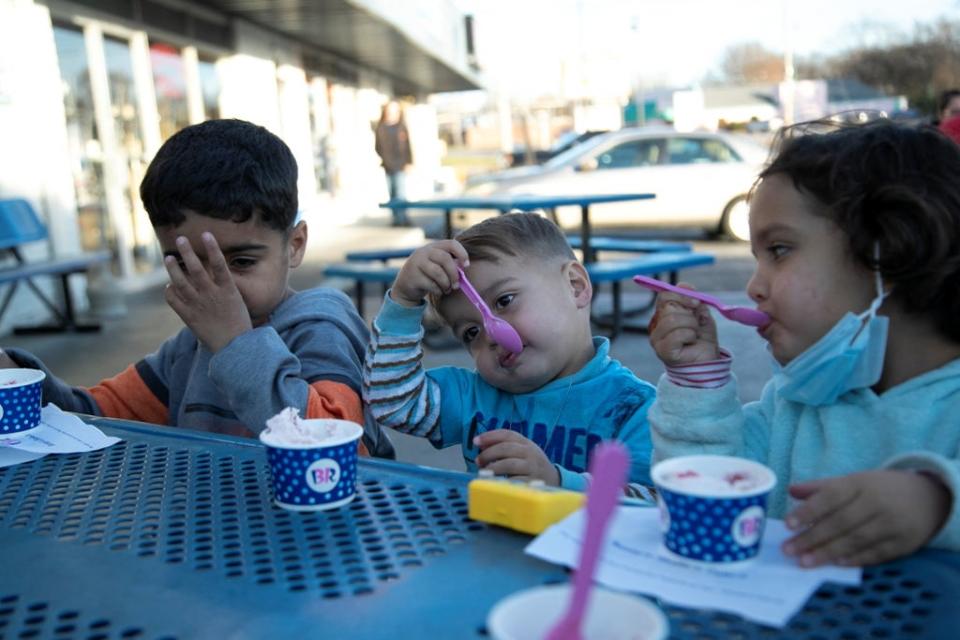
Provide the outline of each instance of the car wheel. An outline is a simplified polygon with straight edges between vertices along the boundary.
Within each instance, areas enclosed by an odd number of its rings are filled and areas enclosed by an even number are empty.
[[[724,210],[720,225],[723,233],[734,240],[745,241],[749,241],[750,237],[749,228],[749,205],[745,196],[738,196],[728,204]]]

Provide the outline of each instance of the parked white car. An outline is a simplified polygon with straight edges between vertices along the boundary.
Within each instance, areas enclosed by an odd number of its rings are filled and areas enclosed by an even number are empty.
[[[717,133],[683,133],[665,128],[631,128],[598,135],[553,158],[541,166],[516,168],[473,178],[465,191],[470,195],[573,195],[601,193],[650,192],[657,196],[651,200],[591,205],[591,224],[598,227],[619,226],[698,227],[713,233],[722,233],[739,240],[749,240],[747,194],[767,158],[767,150],[749,139]],[[565,207],[557,210],[557,221],[565,228],[577,228],[580,222],[579,208]]]

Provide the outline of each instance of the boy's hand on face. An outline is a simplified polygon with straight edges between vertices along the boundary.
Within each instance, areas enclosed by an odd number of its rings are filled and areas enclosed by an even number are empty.
[[[478,468],[491,470],[495,474],[523,480],[539,479],[551,486],[558,486],[560,482],[559,472],[540,447],[530,440],[515,432],[507,429],[499,429],[481,434],[474,438],[474,444],[480,448],[481,452],[476,461]]]
[[[249,313],[213,234],[205,232],[202,237],[208,258],[209,272],[204,267],[187,239],[183,237],[177,238],[177,249],[184,267],[181,268],[174,256],[168,256],[163,260],[171,281],[164,292],[167,302],[196,336],[211,352],[216,353],[236,337],[252,329]]]
[[[927,543],[942,526],[950,512],[952,497],[948,489],[936,479],[921,473],[893,470],[884,470],[859,473],[790,486],[790,495],[804,502],[786,516],[786,524],[792,530],[801,532],[784,543],[784,552],[797,558],[801,566],[810,567],[831,563],[843,566],[860,566],[884,562],[912,553]]]
[[[469,264],[467,252],[457,240],[442,240],[428,245],[417,250],[406,260],[393,285],[390,295],[392,299],[403,306],[412,307],[419,306],[428,294],[444,295],[459,288],[459,275],[457,271],[458,265],[465,267]]]
[[[668,366],[675,366],[715,360],[720,357],[716,326],[707,306],[694,299],[674,293],[663,292],[657,295],[655,312],[649,324],[650,343],[660,359]],[[693,287],[681,282],[680,287],[693,289]]]

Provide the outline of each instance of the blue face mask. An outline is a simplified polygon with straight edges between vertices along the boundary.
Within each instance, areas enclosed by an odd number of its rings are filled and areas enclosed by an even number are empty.
[[[876,314],[888,293],[884,293],[880,274],[878,270],[875,274],[877,293],[868,310],[860,314],[846,313],[829,332],[782,368],[775,360],[773,381],[780,396],[795,402],[815,406],[832,404],[843,394],[852,390],[870,387],[878,382],[882,373],[888,330],[888,318]]]

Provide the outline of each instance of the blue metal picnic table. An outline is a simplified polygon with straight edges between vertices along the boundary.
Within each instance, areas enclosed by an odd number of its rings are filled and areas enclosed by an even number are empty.
[[[521,194],[506,196],[466,196],[420,200],[394,200],[379,205],[384,208],[414,208],[440,210],[444,212],[444,229],[445,237],[453,237],[452,212],[457,209],[486,209],[506,213],[513,210],[551,209],[562,206],[579,206],[581,210],[581,244],[584,264],[595,261],[595,253],[591,243],[590,205],[594,204],[638,200],[646,200],[656,198],[654,193],[620,193],[616,194],[549,195]]]
[[[498,600],[518,590],[568,579],[565,570],[523,554],[530,537],[467,518],[467,474],[378,460],[361,460],[357,496],[351,504],[332,511],[297,514],[273,505],[266,456],[258,441],[118,420],[86,418],[123,442],[99,451],[47,457],[0,470],[0,545],[4,564],[0,576],[0,637],[19,638],[382,638],[403,635],[410,638],[486,639],[485,617]],[[764,628],[733,615],[660,604],[669,617],[672,638],[789,638],[794,639],[949,638],[957,632],[956,594],[960,592],[960,554],[925,551],[903,560],[867,569],[862,587],[823,586],[784,630]]]

